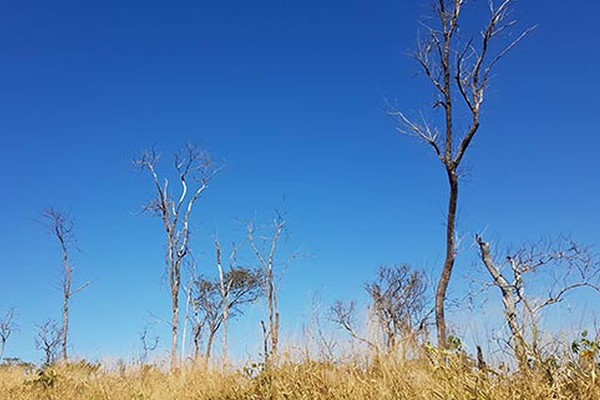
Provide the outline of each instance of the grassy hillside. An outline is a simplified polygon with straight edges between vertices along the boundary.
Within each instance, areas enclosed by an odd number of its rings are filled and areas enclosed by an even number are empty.
[[[256,365],[228,370],[219,368],[189,367],[171,374],[151,365],[124,365],[110,369],[82,362],[68,365],[59,365],[42,370],[29,369],[13,366],[0,368],[0,400],[23,400],[43,399],[48,400],[122,400],[137,399],[173,400],[230,399],[468,399],[600,399],[600,385],[597,379],[598,365],[583,358],[576,360],[549,361],[544,365],[532,366],[528,371],[514,372],[498,369],[476,367],[476,362],[464,354],[443,355],[430,352],[412,360],[401,360],[393,356],[373,357],[334,363],[310,360],[281,362],[277,367],[265,369]]]

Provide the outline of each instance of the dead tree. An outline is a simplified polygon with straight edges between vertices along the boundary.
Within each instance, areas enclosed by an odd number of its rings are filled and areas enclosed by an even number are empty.
[[[174,165],[181,188],[175,198],[168,179],[159,177],[158,168],[160,156],[154,149],[145,152],[133,163],[141,169],[148,172],[151,176],[155,192],[155,196],[143,209],[162,220],[167,240],[167,246],[166,263],[168,272],[172,311],[172,318],[171,325],[172,331],[171,368],[175,369],[178,364],[179,310],[179,301],[181,282],[181,268],[184,261],[190,252],[190,218],[195,205],[207,188],[209,183],[219,170],[208,153],[200,150],[194,145],[188,144],[183,150],[177,153],[174,158]]]
[[[530,360],[539,361],[544,360],[540,348],[540,335],[538,323],[541,314],[546,308],[559,303],[570,293],[576,289],[587,288],[600,292],[600,265],[589,250],[568,239],[564,238],[554,241],[542,241],[522,248],[507,256],[505,263],[499,263],[493,258],[490,244],[486,242],[478,235],[476,241],[479,247],[481,259],[492,279],[492,285],[497,287],[501,293],[505,317],[510,333],[510,342],[520,368],[526,367]]]
[[[62,212],[52,208],[48,208],[43,212],[43,216],[46,226],[59,242],[62,254],[63,267],[60,286],[63,294],[63,321],[61,333],[61,357],[64,362],[68,359],[68,341],[69,319],[70,315],[69,310],[70,304],[72,297],[83,290],[91,284],[87,282],[75,289],[72,289],[74,267],[70,260],[70,252],[75,241],[73,230],[73,221],[66,212]]]
[[[525,31],[515,38],[506,40],[509,30],[515,23],[511,16],[511,10],[516,0],[502,0],[497,7],[489,0],[490,16],[479,36],[474,38],[464,38],[461,31],[463,11],[466,0],[435,0],[435,16],[433,25],[423,23],[425,39],[420,42],[414,56],[436,93],[434,108],[441,108],[443,112],[442,128],[438,128],[422,114],[417,118],[410,117],[393,106],[388,114],[397,121],[399,132],[415,137],[430,147],[441,162],[449,183],[448,211],[446,218],[445,259],[436,293],[436,323],[439,347],[447,347],[447,333],[445,313],[445,303],[448,286],[452,275],[457,250],[456,241],[456,224],[461,164],[480,126],[480,116],[486,90],[495,67],[499,61],[529,33],[531,29]],[[467,119],[461,118],[464,109],[467,113]],[[458,130],[463,126],[467,126],[465,131]]]
[[[3,356],[6,346],[8,340],[12,334],[17,328],[14,319],[15,315],[15,311],[14,307],[9,309],[4,315],[0,317],[0,362],[2,362]]]
[[[375,319],[378,327],[382,330],[387,351],[395,350],[400,339],[410,338],[424,332],[429,314],[427,308],[426,294],[427,286],[423,273],[418,270],[412,270],[407,264],[390,267],[382,266],[378,271],[376,280],[365,285],[366,290],[371,298],[370,312]]]
[[[58,355],[59,346],[61,345],[62,337],[62,331],[58,326],[56,322],[52,320],[48,320],[42,324],[38,326],[39,330],[35,340],[36,348],[44,353],[43,361],[44,360],[43,366],[49,366],[55,363]]]
[[[248,242],[258,262],[263,275],[263,285],[264,295],[266,299],[268,312],[268,323],[261,321],[265,351],[265,360],[276,359],[278,350],[280,322],[278,276],[298,255],[293,255],[286,261],[278,263],[277,256],[278,243],[286,227],[286,221],[282,215],[278,214],[272,223],[270,235],[264,236],[257,236],[255,224],[252,221],[247,224],[247,236]],[[277,267],[281,269],[276,272]]]

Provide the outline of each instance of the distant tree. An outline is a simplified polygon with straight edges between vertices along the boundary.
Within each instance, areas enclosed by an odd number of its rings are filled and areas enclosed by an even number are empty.
[[[216,258],[216,262],[219,275],[219,287],[223,303],[222,310],[223,327],[222,342],[222,357],[224,362],[227,362],[229,322],[231,319],[243,314],[243,310],[242,306],[256,301],[259,297],[261,292],[264,275],[260,269],[251,269],[237,266],[237,260],[238,248],[234,243],[229,258],[229,269],[225,271],[222,264],[221,253],[221,246],[218,240],[215,240]]]
[[[272,223],[269,234],[261,235],[258,234],[254,221],[250,221],[247,225],[247,240],[259,264],[259,268],[262,270],[264,295],[266,299],[268,312],[268,321],[261,321],[263,336],[265,360],[276,359],[277,355],[279,340],[280,319],[279,304],[279,293],[278,280],[286,267],[298,257],[298,254],[293,254],[286,260],[278,259],[277,255],[278,245],[282,235],[286,227],[286,221],[283,215],[277,214]]]
[[[158,346],[159,340],[159,336],[154,336],[150,337],[150,328],[146,325],[139,334],[140,341],[142,346],[142,352],[140,358],[141,363],[144,364],[147,362],[149,353],[155,350]]]
[[[14,321],[15,313],[14,307],[10,307],[4,315],[0,316],[0,362],[2,362],[6,344],[8,340],[17,327]]]
[[[257,301],[261,291],[262,277],[261,271],[236,266],[235,262],[231,259],[230,270],[224,271],[221,264],[221,246],[215,239],[217,265],[219,273],[218,279],[209,279],[200,277],[194,281],[193,302],[194,312],[196,316],[196,323],[193,329],[195,350],[195,360],[199,356],[200,338],[205,327],[207,339],[205,356],[207,361],[210,359],[215,337],[221,328],[223,329],[222,355],[224,362],[226,359],[228,326],[229,320],[243,314],[244,305]]]
[[[439,347],[447,347],[447,333],[445,313],[445,303],[447,291],[454,267],[457,249],[456,242],[456,224],[459,188],[460,167],[480,126],[480,118],[485,93],[496,64],[533,29],[528,29],[514,39],[507,35],[515,23],[511,15],[512,8],[516,0],[501,0],[499,5],[489,2],[490,16],[479,36],[474,38],[464,38],[463,9],[467,0],[435,0],[435,15],[431,26],[424,22],[425,34],[414,56],[436,93],[434,107],[443,109],[443,126],[439,129],[432,120],[427,120],[422,114],[417,118],[408,117],[405,113],[392,106],[389,114],[398,122],[398,132],[416,137],[430,147],[441,162],[448,180],[450,190],[446,220],[446,255],[436,294],[436,323]]]
[[[499,289],[501,294],[505,317],[510,333],[510,344],[521,368],[528,366],[530,360],[539,361],[544,360],[540,348],[540,334],[538,324],[541,313],[546,309],[561,302],[569,294],[577,289],[588,288],[600,293],[600,264],[597,258],[586,248],[567,238],[560,238],[554,241],[542,241],[524,246],[506,257],[505,262],[497,262],[492,255],[491,245],[478,235],[476,239],[479,248],[482,261],[492,279],[491,284]]]
[[[422,272],[418,270],[412,270],[406,263],[392,267],[386,266],[380,267],[375,281],[368,283],[365,287],[371,299],[370,311],[384,335],[386,349],[390,351],[396,349],[399,339],[415,336],[425,331],[428,314],[426,293],[427,287],[426,281]]]
[[[1,365],[16,367],[22,370],[29,371],[34,371],[35,369],[35,364],[28,362],[26,362],[21,359],[17,357],[6,357]]]
[[[162,220],[167,240],[167,247],[166,262],[168,271],[172,310],[172,331],[171,368],[176,369],[178,365],[178,356],[179,301],[181,282],[181,268],[184,261],[190,252],[190,220],[195,204],[206,190],[210,182],[219,170],[209,153],[199,150],[195,145],[189,144],[181,151],[176,153],[174,159],[174,165],[181,188],[176,198],[170,189],[168,179],[159,177],[158,170],[160,155],[153,149],[144,152],[134,163],[142,171],[147,171],[151,176],[155,192],[155,196],[143,209]]]
[[[342,302],[341,300],[336,300],[331,308],[330,320],[341,327],[354,339],[366,345],[371,349],[378,350],[378,346],[370,340],[360,335],[355,328],[355,313],[356,305],[354,301],[347,303]]]
[[[66,361],[68,357],[68,349],[69,311],[70,304],[72,297],[83,290],[90,285],[90,281],[85,283],[76,289],[72,289],[74,268],[70,260],[70,251],[75,242],[73,227],[73,221],[67,213],[53,208],[48,208],[42,213],[46,226],[59,242],[62,253],[63,267],[61,277],[61,288],[63,295],[63,321],[61,333],[61,350],[62,360]]]
[[[62,331],[57,325],[56,321],[49,320],[38,326],[39,330],[35,340],[36,348],[44,353],[43,361],[45,366],[49,366],[55,363],[58,356],[59,348],[61,344]]]
[[[428,318],[431,312],[428,307],[426,292],[427,284],[423,272],[403,264],[394,266],[383,266],[379,268],[375,280],[366,284],[365,288],[370,298],[369,312],[371,317],[383,335],[385,351],[395,351],[401,339],[415,338],[425,332]],[[331,309],[331,320],[342,328],[354,339],[379,352],[380,347],[377,343],[359,334],[355,326],[355,302],[345,303],[336,300]]]

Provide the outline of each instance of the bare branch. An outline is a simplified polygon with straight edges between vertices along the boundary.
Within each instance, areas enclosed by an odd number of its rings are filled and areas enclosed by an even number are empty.
[[[491,258],[490,245],[477,236],[483,262],[494,280],[494,285],[501,289],[506,318],[512,334],[512,341],[516,340],[515,347],[516,355],[521,367],[526,367],[529,357],[540,360],[540,338],[538,323],[541,312],[549,306],[560,303],[569,292],[586,287],[600,293],[600,283],[598,279],[600,272],[600,265],[588,251],[569,239],[561,238],[554,242],[542,241],[525,246],[505,258],[513,275],[512,282],[500,272],[500,268]],[[552,276],[553,284],[545,297],[542,293],[526,293],[526,285],[529,292],[547,285],[544,275]]]
[[[435,130],[431,129],[425,120],[422,114],[421,116],[423,121],[422,125],[415,122],[409,119],[399,110],[393,110],[388,112],[388,115],[392,117],[397,121],[398,125],[397,129],[401,133],[407,134],[418,138],[429,144],[433,149],[438,157],[442,160],[442,155],[439,147],[436,141],[440,133]]]
[[[359,335],[355,330],[352,322],[355,310],[355,303],[351,302],[347,305],[337,300],[332,307],[331,310],[330,320],[340,326],[348,332],[352,338],[366,345],[370,348],[376,350],[377,346],[373,343],[365,338]]]

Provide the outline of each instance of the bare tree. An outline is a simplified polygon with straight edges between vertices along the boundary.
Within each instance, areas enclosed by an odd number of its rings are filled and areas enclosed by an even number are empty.
[[[353,302],[345,303],[339,300],[333,303],[331,310],[330,320],[344,329],[352,338],[374,350],[378,350],[376,344],[364,337],[358,334],[356,330],[354,321],[356,304]]]
[[[72,289],[74,267],[70,260],[70,251],[75,242],[73,227],[73,222],[68,213],[52,208],[48,208],[42,213],[46,226],[59,242],[62,253],[63,267],[60,286],[63,294],[63,321],[61,333],[61,356],[63,361],[68,360],[68,349],[69,311],[70,304],[72,297],[83,290],[91,284],[87,282],[75,289]]]
[[[376,280],[364,286],[371,298],[371,312],[378,325],[383,331],[386,349],[391,351],[396,349],[399,339],[408,338],[423,332],[426,327],[426,322],[429,315],[427,307],[426,293],[427,287],[425,278],[422,272],[418,270],[412,270],[408,265],[404,264],[391,267],[383,266],[378,271]]]
[[[286,220],[281,214],[277,214],[276,218],[273,220],[270,234],[265,236],[257,236],[256,227],[253,221],[247,223],[247,236],[248,242],[259,263],[260,268],[263,274],[263,287],[268,309],[268,323],[261,321],[265,346],[265,360],[276,359],[279,341],[279,334],[280,324],[278,275],[298,256],[294,253],[288,260],[284,261],[277,260],[277,254],[278,244],[286,227]],[[276,272],[276,267],[280,267],[280,271]]]
[[[167,247],[166,262],[168,271],[172,310],[172,331],[171,368],[175,369],[178,364],[178,356],[179,300],[181,281],[181,268],[190,251],[189,243],[190,239],[190,220],[193,209],[197,201],[207,189],[209,183],[219,170],[208,153],[200,150],[192,144],[187,144],[184,149],[176,154],[174,160],[174,165],[181,188],[178,196],[174,197],[170,188],[168,179],[159,177],[157,170],[160,158],[159,154],[153,149],[144,152],[138,159],[134,160],[134,164],[151,175],[155,191],[155,196],[143,209],[162,220],[167,239]]]
[[[39,331],[35,339],[36,348],[44,353],[44,365],[49,366],[55,363],[58,355],[59,347],[61,345],[62,337],[62,331],[57,325],[56,321],[48,320],[39,326]]]
[[[415,137],[430,146],[444,168],[450,188],[446,221],[446,255],[440,279],[437,286],[435,307],[438,345],[446,348],[447,334],[445,312],[445,303],[447,291],[454,267],[457,248],[456,243],[456,225],[460,170],[461,164],[480,126],[480,116],[485,93],[496,64],[533,29],[528,29],[515,38],[506,40],[508,33],[515,22],[511,15],[511,10],[516,0],[502,0],[498,6],[489,0],[490,16],[479,37],[463,40],[460,36],[463,11],[466,0],[435,0],[435,23],[431,26],[423,23],[426,38],[419,43],[415,56],[422,70],[435,90],[436,96],[433,108],[442,108],[444,116],[443,129],[438,128],[421,114],[417,119],[410,118],[403,112],[393,107],[389,113],[398,123],[398,132]],[[468,116],[465,120],[460,118],[464,109]],[[466,131],[460,132],[458,126],[467,126]]]
[[[210,358],[215,337],[221,328],[223,328],[223,342],[222,353],[226,353],[226,328],[230,319],[243,314],[243,306],[256,301],[261,291],[262,277],[261,271],[233,266],[227,271],[223,272],[221,264],[221,245],[216,241],[217,264],[219,268],[219,278],[212,280],[201,277],[194,282],[193,304],[197,325],[193,327],[195,350],[195,358],[199,355],[200,336],[203,328],[207,328],[207,337],[205,357],[207,362]]]
[[[588,249],[566,238],[561,238],[555,241],[542,241],[523,247],[507,257],[505,263],[499,263],[493,259],[490,243],[485,242],[479,234],[476,239],[480,251],[481,259],[492,279],[492,285],[497,287],[501,292],[505,318],[511,334],[510,343],[514,350],[517,361],[521,367],[527,366],[529,360],[542,360],[538,322],[540,315],[546,308],[559,303],[571,292],[577,289],[588,288],[600,292],[600,265]]]
[[[141,364],[145,364],[147,362],[149,353],[155,350],[158,346],[159,340],[158,336],[149,337],[150,333],[149,330],[150,330],[148,325],[146,325],[139,334],[140,341],[142,346],[142,353],[140,357]]]
[[[2,362],[3,356],[5,350],[6,344],[8,340],[12,334],[17,328],[14,319],[15,315],[15,311],[14,307],[10,307],[3,316],[0,316],[0,362]]]

